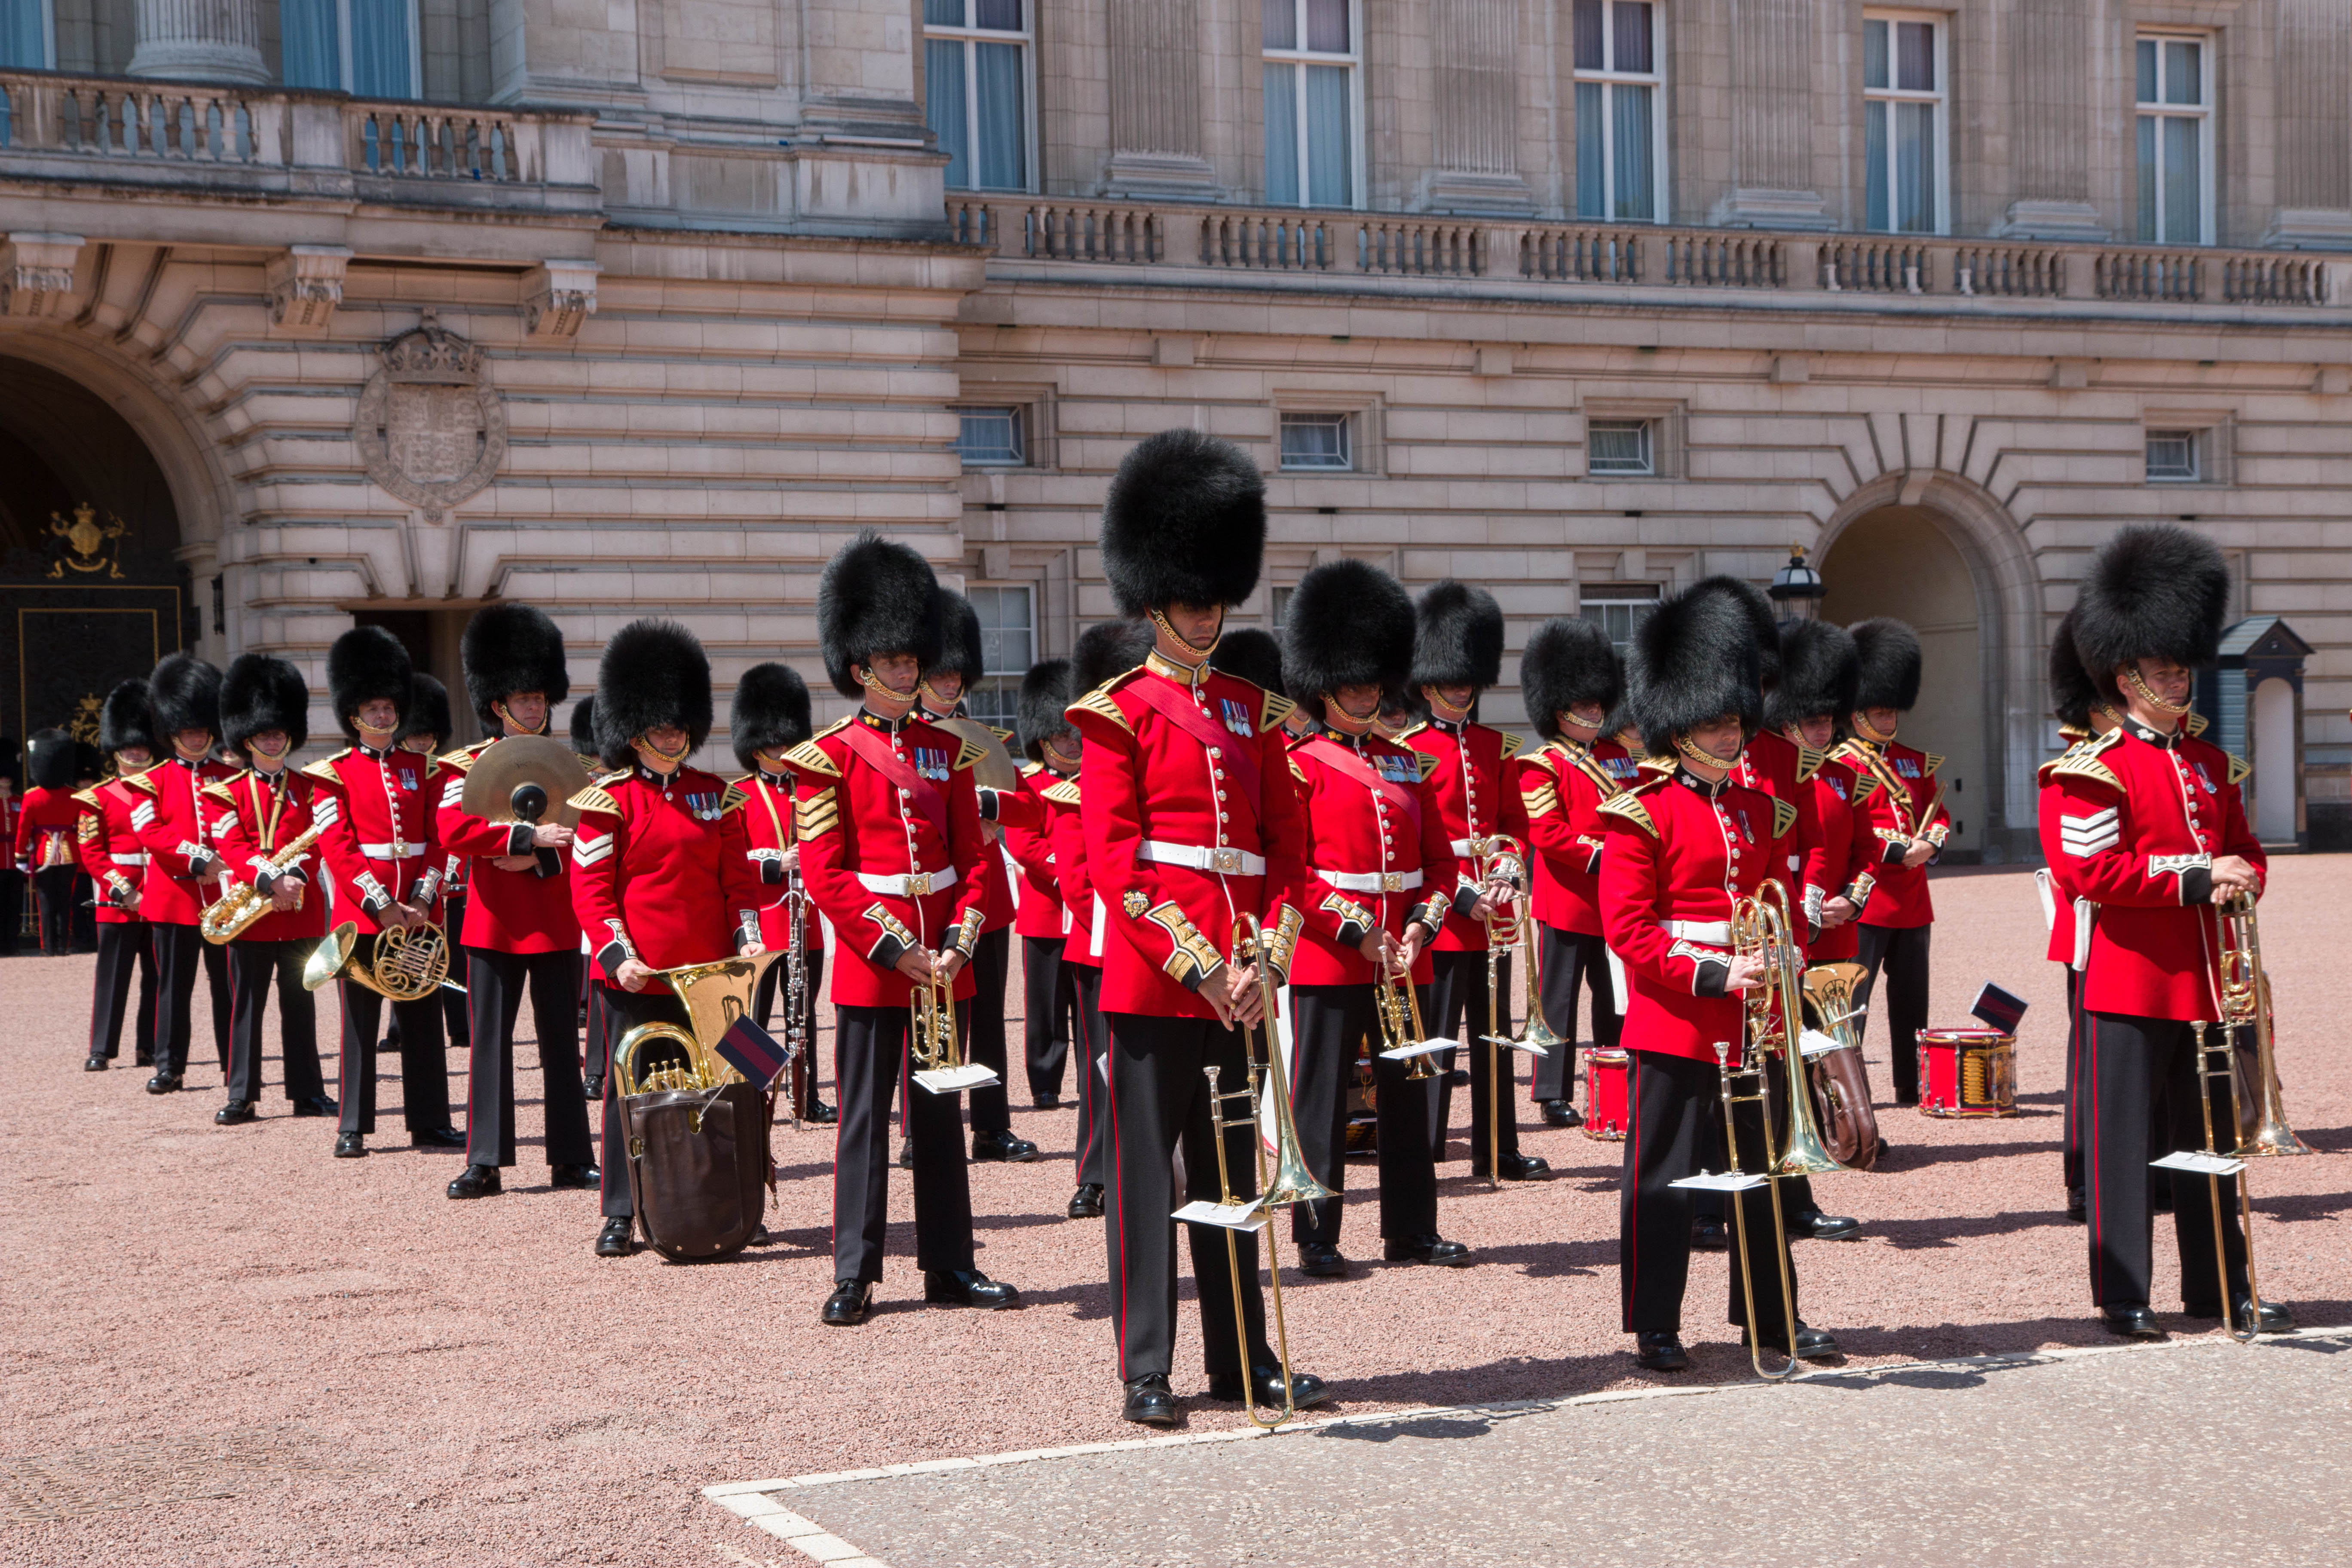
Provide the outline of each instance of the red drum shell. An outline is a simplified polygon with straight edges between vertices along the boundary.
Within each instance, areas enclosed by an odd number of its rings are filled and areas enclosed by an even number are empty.
[[[1952,1118],[2011,1116],[2015,1114],[2014,1037],[2000,1031],[1983,1027],[1921,1029],[1917,1035],[1921,1097],[1918,1108],[1924,1116]]]
[[[1622,1142],[1627,1137],[1629,1112],[1629,1054],[1622,1048],[1597,1047],[1585,1052],[1587,1074],[1587,1106],[1582,1131],[1587,1138],[1603,1142]]]

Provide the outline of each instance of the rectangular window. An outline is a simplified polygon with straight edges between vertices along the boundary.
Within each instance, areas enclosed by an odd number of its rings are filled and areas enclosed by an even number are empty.
[[[983,722],[1007,729],[1017,727],[1018,692],[1022,676],[1036,658],[1033,590],[1025,585],[999,587],[973,586],[967,591],[981,624],[983,677],[966,695],[971,715]]]
[[[51,68],[54,42],[50,0],[0,0],[0,68],[36,69]],[[5,122],[6,106],[0,103],[0,125]]]
[[[2137,238],[2144,242],[2194,245],[2212,243],[2212,86],[2208,38],[2168,35],[2142,35],[2136,39]]]
[[[1358,29],[1353,0],[1262,0],[1262,79],[1265,143],[1265,182],[1266,200],[1273,205],[1345,207],[1358,205]]]
[[[1353,468],[1352,416],[1343,413],[1284,413],[1280,419],[1280,467],[1286,470],[1347,470]]]
[[[413,0],[280,0],[282,76],[288,86],[346,91],[361,97],[401,100],[417,98],[419,36]]]
[[[1015,405],[958,408],[961,428],[955,448],[967,467],[1023,466],[1026,464],[1024,410]]]
[[[1658,593],[1656,584],[1581,584],[1579,607],[1580,616],[1601,626],[1621,654],[1627,649],[1636,627],[1656,605]]]
[[[2186,429],[2150,430],[2146,433],[2146,479],[2152,482],[2195,482],[2201,478],[2198,431]]]
[[[1270,597],[1272,629],[1278,636],[1286,630],[1287,612],[1294,588],[1281,587],[1272,590]]]
[[[1864,14],[1865,227],[1879,232],[1940,233],[1947,231],[1945,137],[1946,54],[1943,20],[1931,16],[1876,12]]]
[[[1644,0],[1574,0],[1571,17],[1574,41],[1578,216],[1612,220],[1664,222],[1664,183],[1660,174],[1664,140],[1664,51],[1658,36],[1660,7]]]
[[[1588,473],[1594,475],[1653,475],[1656,472],[1653,420],[1593,420],[1588,421]]]
[[[1021,191],[1029,188],[1028,0],[923,0],[927,123],[950,161],[944,179],[950,189]]]

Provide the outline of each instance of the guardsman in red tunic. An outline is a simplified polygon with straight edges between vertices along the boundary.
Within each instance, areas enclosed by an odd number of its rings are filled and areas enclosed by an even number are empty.
[[[1423,1085],[1408,1078],[1412,1061],[1386,1058],[1378,1009],[1380,987],[1399,979],[1424,992],[1432,980],[1426,947],[1443,927],[1461,871],[1428,778],[1434,761],[1372,732],[1382,694],[1400,691],[1412,664],[1413,602],[1392,576],[1364,562],[1343,560],[1313,567],[1296,586],[1286,613],[1284,670],[1292,689],[1318,711],[1316,731],[1289,746],[1306,828],[1303,931],[1290,969],[1293,1110],[1304,1163],[1334,1195],[1291,1210],[1302,1272],[1322,1278],[1345,1274],[1340,1250],[1349,1089],[1355,1078],[1359,1043],[1370,1039],[1380,1179],[1380,1228],[1387,1261],[1459,1266],[1470,1262],[1469,1247],[1438,1234],[1436,1182],[1427,1121],[1432,1103]]]
[[[583,981],[578,1014],[583,1033],[583,1098],[590,1106],[602,1104],[603,1084],[607,1068],[610,1042],[599,982],[608,979],[595,964],[593,946],[583,931],[581,944]],[[594,699],[592,695],[573,704],[567,732],[573,752],[592,773],[603,771],[594,728]]]
[[[1151,620],[1156,643],[1144,665],[1087,692],[1068,711],[1084,740],[1082,814],[1089,879],[1105,909],[1103,1009],[1111,1041],[1108,1109],[1112,1140],[1106,1237],[1125,1419],[1161,1426],[1178,1419],[1170,1384],[1176,1311],[1174,1153],[1183,1149],[1188,1200],[1220,1197],[1214,1104],[1202,1068],[1216,1065],[1225,1090],[1245,1086],[1244,1028],[1261,1026],[1262,982],[1285,983],[1301,918],[1292,896],[1302,874],[1306,835],[1285,745],[1288,700],[1208,666],[1227,611],[1256,588],[1265,537],[1264,484],[1251,458],[1229,443],[1186,429],[1149,437],[1126,456],[1108,491],[1099,540],[1104,572],[1120,614]],[[1236,1235],[1242,1333],[1225,1235],[1195,1224],[1190,1240],[1211,1398],[1284,1403],[1282,1365],[1265,1338],[1255,1234]],[[1243,1201],[1255,1194],[1256,1161],[1247,1124],[1223,1133],[1234,1191]],[[1251,964],[1234,963],[1234,931],[1242,915],[1260,921],[1265,942]],[[1302,1407],[1328,1397],[1321,1380],[1294,1373],[1287,1393]]]
[[[1918,1103],[1917,1031],[1927,1023],[1930,938],[1933,916],[1927,868],[1938,858],[1952,829],[1942,786],[1933,776],[1945,759],[1895,741],[1902,714],[1917,702],[1923,659],[1916,634],[1903,622],[1883,618],[1859,623],[1852,628],[1861,670],[1855,710],[1848,716],[1853,733],[1832,755],[1876,784],[1857,812],[1856,833],[1877,857],[1875,886],[1861,914],[1858,958],[1870,971],[1856,997],[1885,1016],[1889,1027],[1895,1097],[1898,1106]],[[1874,995],[1882,971],[1886,981],[1883,1003]]]
[[[382,627],[362,626],[342,634],[329,649],[329,697],[340,727],[352,744],[303,770],[337,795],[337,818],[320,840],[336,889],[335,920],[356,924],[355,962],[372,963],[377,938],[384,930],[428,927],[446,872],[446,857],[437,845],[429,759],[397,744],[416,694],[410,658],[398,639]],[[440,1000],[432,996],[393,1004],[399,1026],[404,1125],[414,1147],[462,1148],[465,1137],[450,1125],[445,1039]],[[366,984],[341,980],[341,1117],[334,1157],[362,1158],[376,1119],[376,1057],[384,996]]]
[[[82,812],[77,826],[77,850],[96,891],[99,939],[89,1052],[84,1070],[104,1070],[118,1055],[135,962],[140,993],[133,1036],[136,1061],[142,1066],[151,1059],[157,991],[152,934],[139,901],[148,857],[131,823],[136,797],[123,785],[151,766],[162,749],[153,731],[145,681],[132,679],[118,683],[100,707],[99,747],[117,776],[80,792],[75,798]]]
[[[1040,794],[1074,769],[1080,745],[1063,711],[1076,696],[1066,658],[1034,663],[1024,674],[1018,699],[1016,741],[1026,760],[1021,765],[1023,784],[1018,809],[1003,812],[1004,849],[1018,868],[1018,903],[1013,931],[1022,939],[1024,984],[1024,1066],[1033,1104],[1039,1110],[1059,1109],[1076,1007],[1075,976],[1063,968],[1066,916],[1062,900],[1052,836],[1055,810]],[[1045,760],[1047,741],[1059,741],[1059,769]],[[1084,1100],[1086,1058],[1081,1055],[1079,1093]]]
[[[1594,1042],[1612,1049],[1620,1043],[1622,1015],[1605,953],[1598,901],[1598,877],[1606,835],[1599,806],[1624,785],[1610,765],[1626,753],[1600,731],[1623,694],[1621,662],[1604,630],[1577,616],[1543,622],[1529,637],[1520,665],[1521,693],[1530,721],[1548,743],[1513,760],[1507,828],[1528,843],[1533,861],[1532,914],[1537,922],[1542,981],[1538,998],[1548,1025],[1564,1044],[1534,1064],[1531,1096],[1550,1126],[1575,1127],[1582,1121],[1572,1102],[1578,993],[1589,987]]]
[[[1491,836],[1505,830],[1515,810],[1506,792],[1506,764],[1518,752],[1522,738],[1477,722],[1471,716],[1480,692],[1498,682],[1506,628],[1500,607],[1486,591],[1447,578],[1426,591],[1418,603],[1412,687],[1428,708],[1429,720],[1398,737],[1405,745],[1437,761],[1432,778],[1452,848],[1465,868],[1444,928],[1433,946],[1433,1005],[1425,1020],[1434,1038],[1453,1038],[1467,1018],[1472,1098],[1471,1157],[1474,1176],[1487,1176],[1488,1058],[1506,1077],[1516,1078],[1516,1052],[1482,1044],[1486,1035],[1510,1035],[1511,958],[1503,954],[1496,994],[1500,1017],[1488,1019],[1488,920],[1504,943],[1515,940],[1508,922],[1526,872],[1514,854],[1487,860]],[[1548,1161],[1519,1153],[1515,1099],[1507,1089],[1500,1096],[1500,1180],[1537,1179],[1549,1171]],[[1454,1052],[1440,1057],[1432,1134],[1434,1158],[1444,1161],[1449,1127]],[[1496,875],[1483,885],[1475,876],[1482,865]]]
[[[193,993],[197,967],[202,963],[211,990],[215,1044],[225,1078],[228,1069],[230,992],[224,948],[204,942],[198,929],[204,909],[217,894],[226,862],[214,840],[213,808],[202,796],[203,785],[230,777],[236,770],[210,756],[219,728],[220,671],[190,654],[178,652],[159,662],[148,686],[156,732],[172,744],[172,757],[123,784],[132,796],[131,827],[149,856],[140,902],[154,940],[159,987],[152,1055],[156,1071],[146,1086],[151,1094],[178,1090],[189,1057]]]
[[[331,827],[341,805],[333,790],[289,768],[288,760],[308,739],[309,689],[298,667],[278,656],[247,653],[230,663],[221,696],[223,738],[227,752],[247,762],[249,770],[205,788],[205,795],[220,808],[216,829],[227,867],[223,887],[249,887],[269,900],[271,909],[226,944],[232,992],[232,1056],[226,1104],[214,1120],[223,1126],[252,1121],[260,1095],[263,1018],[272,984],[278,989],[285,1094],[296,1116],[332,1116],[341,1109],[324,1091],[312,993],[303,986],[304,964],[327,931],[328,896],[317,872],[325,861],[319,842]],[[306,848],[294,847],[315,826],[320,830]]]
[[[646,618],[625,626],[607,644],[599,666],[595,715],[600,758],[611,771],[571,801],[582,812],[572,844],[571,880],[576,917],[593,944],[614,1045],[637,1025],[660,1022],[691,1031],[685,1005],[660,972],[761,952],[760,884],[751,869],[740,812],[748,797],[716,775],[685,764],[711,731],[713,710],[709,660],[697,637],[676,623]],[[598,1257],[627,1257],[635,1216],[615,1072],[607,1073],[603,1121],[602,1227],[594,1249]]]
[[[1725,1164],[1717,1043],[1746,1049],[1743,991],[1763,980],[1762,961],[1731,952],[1729,925],[1736,899],[1757,894],[1793,844],[1795,807],[1731,779],[1761,714],[1759,658],[1746,616],[1724,596],[1694,589],[1664,603],[1636,629],[1629,668],[1630,704],[1652,753],[1676,759],[1672,773],[1657,773],[1603,805],[1611,836],[1602,858],[1601,897],[1608,944],[1621,957],[1630,986],[1622,1035],[1631,1058],[1629,1121],[1621,1197],[1621,1279],[1624,1329],[1636,1336],[1636,1362],[1648,1370],[1680,1371],[1689,1364],[1679,1338],[1691,1241],[1691,1193],[1671,1183]],[[1729,1321],[1745,1326],[1743,1270],[1752,1279],[1762,1342],[1809,1360],[1840,1353],[1832,1337],[1800,1323],[1794,1347],[1787,1344],[1780,1281],[1785,1258],[1768,1193],[1761,1185],[1745,1193],[1747,1250],[1729,1268]],[[1765,1121],[1755,1101],[1734,1108],[1745,1169],[1759,1168]]]
[[[914,551],[866,530],[836,554],[820,579],[817,624],[828,675],[839,694],[862,700],[858,710],[793,750],[796,829],[808,890],[836,932],[830,993],[836,1010],[836,1085],[840,1100],[835,1189],[834,1289],[820,1312],[824,1323],[848,1327],[865,1321],[882,1274],[889,1161],[888,1114],[901,1072],[912,1073],[910,1002],[918,989],[948,981],[960,1038],[968,1023],[975,977],[968,973],[984,917],[982,868],[992,849],[983,837],[971,771],[982,749],[919,720],[917,687],[942,654],[942,604],[931,569]],[[910,1088],[905,1114],[913,1161],[917,1256],[928,1302],[998,1309],[1016,1305],[1018,1291],[974,1268],[969,1178],[955,1091]]]
[[[438,803],[448,781],[437,760],[455,732],[447,689],[437,678],[417,671],[409,714],[398,738],[399,747],[428,759],[427,786],[430,801]],[[457,942],[466,921],[469,858],[439,844],[443,879],[432,917],[446,931],[452,946],[451,980],[460,980],[466,964]],[[469,997],[453,985],[441,987],[439,994],[447,1040],[460,1049],[470,1051],[471,1035]],[[387,1043],[397,1043],[399,1024],[396,1013],[387,1030]]]
[[[81,811],[74,797],[75,744],[71,736],[63,730],[45,729],[33,733],[27,745],[27,765],[34,784],[24,795],[14,843],[15,861],[33,878],[42,953],[60,957],[71,952],[72,889],[79,865],[75,838]]]
[[[2079,748],[2116,729],[2122,721],[2082,662],[2074,639],[2074,614],[2070,608],[2053,633],[2049,664],[2049,689],[2064,750],[2038,768],[2037,835],[2046,863],[2035,875],[2050,938],[2046,957],[2063,967],[2067,1000],[2068,1031],[2066,1049],[2063,1167],[2069,1221],[2084,1224],[2087,1215],[2083,1156],[2081,980],[2097,907],[2074,889],[2061,827],[2064,794],[2053,773],[2059,763],[2072,760]],[[2198,715],[2190,714],[2185,721],[2196,734]],[[2168,1177],[2168,1172],[2151,1172],[2152,1177]]]
[[[821,921],[814,906],[805,901],[793,826],[795,776],[787,761],[788,753],[812,735],[810,693],[799,671],[771,661],[744,670],[731,700],[729,735],[735,759],[747,772],[733,783],[748,798],[740,812],[750,867],[759,884],[761,934],[766,949],[789,954],[792,933],[791,895],[803,891],[801,923],[803,981],[799,1053],[793,1059],[787,1089],[802,1121],[830,1125],[837,1113],[817,1099],[816,1007],[826,968]],[[754,1003],[754,1017],[767,1028],[780,991],[786,991],[788,960],[771,964],[761,974]]]
[[[2129,1338],[2161,1336],[2150,1303],[2152,1226],[2147,1176],[2152,1121],[2160,1115],[2154,1146],[2182,1152],[2204,1145],[2195,1025],[2219,1025],[2225,935],[2216,902],[2240,893],[2260,898],[2267,861],[2244,816],[2240,789],[2244,763],[2188,732],[2194,668],[2213,665],[2230,598],[2229,572],[2210,541],[2175,525],[2126,527],[2101,548],[2078,591],[2073,639],[2083,664],[2123,718],[2119,728],[2079,745],[2051,772],[2061,795],[2059,829],[2067,887],[2096,906],[2082,982],[2085,1180],[2089,1183],[2089,1258],[2093,1298],[2109,1331]],[[2207,1180],[2171,1183],[2183,1307],[2191,1318],[2219,1318],[2269,1332],[2293,1326],[2286,1306],[2252,1301],[2234,1175],[2220,1178],[2217,1217]],[[2215,1259],[2216,1221],[2228,1258],[2225,1280]],[[2213,1113],[2226,1138],[2231,1133],[2225,1109]]]
[[[26,878],[18,868],[13,851],[22,808],[18,790],[22,757],[21,749],[14,737],[0,735],[0,846],[6,846],[5,852],[0,852],[0,955],[14,956],[19,952]],[[147,1044],[141,1043],[140,1061],[147,1060]]]
[[[462,944],[470,1025],[467,1167],[446,1189],[451,1199],[472,1199],[502,1191],[501,1170],[517,1163],[514,1044],[523,994],[530,991],[540,1069],[549,1180],[554,1188],[587,1188],[599,1181],[578,1068],[579,925],[567,873],[573,831],[555,819],[560,802],[547,801],[541,820],[492,822],[467,811],[462,799],[469,771],[507,738],[545,736],[553,708],[569,695],[566,652],[561,629],[538,607],[510,601],[478,610],[465,627],[460,648],[467,698],[490,739],[441,756],[436,771],[436,835],[465,895],[450,895],[453,934]]]

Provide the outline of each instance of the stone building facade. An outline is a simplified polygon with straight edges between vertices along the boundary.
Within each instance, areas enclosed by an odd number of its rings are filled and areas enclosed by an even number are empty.
[[[0,0],[0,592],[16,624],[0,652],[7,724],[58,723],[106,679],[173,646],[284,650],[322,680],[325,647],[357,618],[394,626],[445,677],[466,615],[495,596],[541,602],[567,630],[582,690],[605,637],[636,615],[673,614],[704,637],[725,689],[746,664],[782,656],[813,673],[814,576],[840,541],[869,523],[913,542],[980,601],[1007,677],[1110,608],[1090,543],[1105,477],[1134,438],[1176,423],[1228,434],[1260,455],[1275,510],[1266,581],[1241,619],[1278,625],[1286,585],[1329,553],[1376,559],[1417,585],[1452,573],[1495,587],[1518,645],[1541,616],[1581,611],[1622,631],[1655,595],[1711,571],[1766,579],[1801,545],[1828,580],[1823,614],[1911,618],[1932,653],[1915,738],[1948,756],[1963,849],[2010,858],[2029,850],[2047,637],[2091,548],[2124,521],[2188,519],[2233,555],[2244,617],[2281,616],[2311,648],[2292,703],[2246,695],[2264,837],[2352,834],[2352,10],[2337,0],[2011,0],[1940,8],[1770,0]],[[1507,683],[1488,715],[1520,720]]]

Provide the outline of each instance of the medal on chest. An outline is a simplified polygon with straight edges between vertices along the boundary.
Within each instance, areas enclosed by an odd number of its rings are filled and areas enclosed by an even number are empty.
[[[688,793],[682,796],[689,814],[698,821],[714,822],[719,818],[724,796],[717,793]]]
[[[919,775],[924,779],[941,784],[949,782],[950,775],[950,758],[945,751],[919,746],[914,749],[914,767]]]
[[[1923,776],[1917,762],[1912,758],[1899,757],[1894,760],[1896,773],[1905,779],[1916,780]]]
[[[1390,755],[1381,755],[1372,759],[1377,772],[1384,781],[1402,785],[1417,784],[1419,781],[1419,767],[1411,758]]]
[[[1231,699],[1220,699],[1223,725],[1229,731],[1239,737],[1251,738],[1255,733],[1248,710],[1244,705]]]

